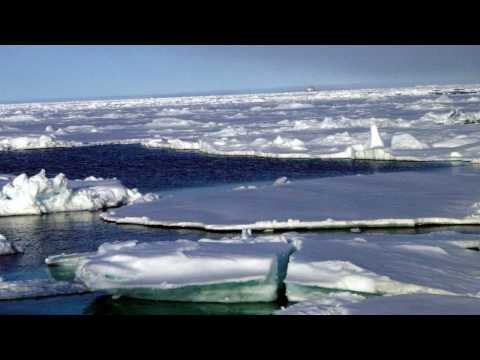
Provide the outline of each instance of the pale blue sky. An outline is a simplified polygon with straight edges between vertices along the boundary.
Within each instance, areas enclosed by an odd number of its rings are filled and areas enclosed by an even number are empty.
[[[99,46],[2,46],[0,48],[0,102],[48,99],[156,95],[179,93],[202,93],[226,90],[239,91],[250,89],[263,89],[301,87],[311,85],[344,87],[355,86],[386,86],[415,84],[480,83],[480,46]]]

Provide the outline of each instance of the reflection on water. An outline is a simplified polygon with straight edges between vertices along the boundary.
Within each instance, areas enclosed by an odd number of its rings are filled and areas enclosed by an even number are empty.
[[[276,303],[243,303],[233,304],[211,303],[163,302],[122,298],[114,300],[111,296],[101,296],[97,298],[85,309],[84,314],[93,315],[268,315],[280,309],[280,305]]]

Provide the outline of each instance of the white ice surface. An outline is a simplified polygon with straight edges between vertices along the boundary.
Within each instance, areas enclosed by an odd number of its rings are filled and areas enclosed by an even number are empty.
[[[62,173],[53,178],[47,178],[44,169],[36,175],[29,177],[25,174],[15,176],[0,176],[0,216],[25,215],[45,214],[55,212],[78,211],[86,210],[93,211],[128,204],[137,201],[146,201],[156,198],[150,194],[143,196],[135,189],[129,189],[122,185],[120,181],[114,179],[106,180],[95,179],[91,177],[84,180],[68,180]]]
[[[347,291],[368,294],[398,294],[421,293],[444,295],[456,295],[480,297],[480,256],[478,252],[466,249],[479,236],[456,233],[452,231],[402,235],[385,233],[366,234],[328,233],[285,235],[296,238],[296,242],[302,244],[296,252],[291,256],[286,280],[287,296],[290,301],[314,300],[328,291]]]
[[[480,315],[480,299],[471,297],[422,294],[409,294],[403,295],[371,297],[367,298],[357,295],[349,293],[331,293],[315,300],[307,301],[296,304],[275,313],[277,315]]]
[[[276,300],[278,288],[285,278],[289,256],[295,247],[286,241],[246,241],[239,239],[232,242],[208,241],[195,242],[183,240],[149,243],[138,243],[134,241],[102,244],[96,254],[82,258],[76,271],[77,279],[86,285],[90,290],[102,290],[122,296],[160,300],[206,302],[267,302]]]
[[[341,158],[433,160],[451,159],[451,151],[460,154],[459,161],[480,159],[480,86],[476,85],[434,85],[404,88],[340,90],[232,95],[81,101],[14,104],[0,104],[0,150],[33,149],[94,144],[108,144],[141,143],[149,147],[161,147],[208,152],[213,154],[311,158]],[[370,127],[372,123],[379,128],[379,137],[375,130],[374,149],[370,149]]]
[[[477,203],[480,199],[479,174],[476,168],[460,166],[438,169],[426,172],[411,172],[383,173],[302,180],[278,180],[274,183],[260,183],[239,187],[203,188],[183,193],[179,192],[167,194],[160,199],[149,203],[134,205],[102,214],[104,220],[125,224],[135,224],[199,228],[213,230],[240,230],[247,228],[255,230],[278,229],[378,227],[411,227],[423,225],[448,224],[480,224]]]

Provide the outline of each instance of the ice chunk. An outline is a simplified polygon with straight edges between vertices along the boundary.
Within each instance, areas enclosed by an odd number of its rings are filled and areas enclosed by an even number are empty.
[[[0,189],[0,216],[45,214],[45,213],[86,210],[91,211],[128,204],[141,199],[152,200],[159,197],[145,198],[135,189],[129,189],[125,187],[117,180],[78,180],[70,181],[61,173],[53,178],[47,178],[44,169],[36,175],[28,177],[25,173],[11,179]]]
[[[144,243],[128,243],[102,246],[97,253],[82,260],[77,270],[77,279],[84,283],[90,290],[104,290],[116,296],[175,301],[208,302],[225,302],[229,303],[246,302],[267,302],[276,300],[278,290],[286,275],[288,260],[294,249],[292,244],[277,242],[243,242],[233,243],[211,242],[195,242],[183,240],[168,242]]]
[[[273,184],[275,186],[280,186],[285,185],[291,183],[288,179],[287,177],[281,177],[277,179],[276,179]]]
[[[294,150],[300,151],[305,150],[304,142],[298,139],[293,139],[285,138],[279,135],[273,140],[272,145],[277,147],[281,147]]]
[[[1,234],[0,235],[0,255],[9,255],[18,253],[23,251],[15,244],[7,240],[6,237]]]
[[[79,146],[80,143],[72,141],[63,141],[55,139],[53,136],[42,135],[38,137],[28,136],[30,137],[19,137],[0,139],[0,150],[18,150],[37,149],[41,149],[59,147],[66,147]]]
[[[55,296],[78,294],[88,292],[87,288],[81,284],[69,282],[44,279],[25,280],[17,281],[2,281],[0,277],[0,300],[13,300],[29,298],[35,298]]]
[[[417,140],[416,138],[409,134],[405,133],[401,134],[396,134],[392,137],[391,146],[392,149],[408,150],[409,149],[425,149],[429,148],[429,146]]]
[[[380,136],[377,126],[374,124],[372,124],[370,128],[370,142],[369,147],[370,149],[383,148],[384,146],[383,142]]]
[[[347,261],[332,261],[316,261],[301,263],[303,262],[295,261],[290,264],[287,281],[287,295],[291,301],[298,301],[308,297],[315,293],[316,287],[321,291],[325,289],[346,290],[354,292],[371,294],[396,293],[426,292],[447,293],[442,291],[419,286],[411,284],[407,284],[395,281],[388,277],[377,274],[366,270]]]

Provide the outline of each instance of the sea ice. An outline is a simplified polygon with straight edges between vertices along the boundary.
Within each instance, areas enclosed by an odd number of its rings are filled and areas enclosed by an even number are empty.
[[[15,281],[3,281],[0,277],[0,300],[16,300],[30,298],[35,298],[55,296],[78,294],[88,292],[87,288],[81,284],[77,283],[44,279],[25,280]]]
[[[354,294],[341,292],[326,294],[317,299],[298,303],[287,308],[276,312],[276,315],[480,315],[480,299],[476,298],[461,296],[452,296],[425,294],[410,294],[390,296],[376,296],[367,298]]]
[[[452,150],[462,154],[455,160],[474,161],[480,158],[480,102],[475,101],[480,93],[479,85],[447,85],[381,89],[361,89],[231,95],[196,96],[132,99],[13,104],[0,104],[0,150],[13,150],[109,144],[142,144],[151,148],[169,148],[223,155],[287,158],[342,158],[351,159],[433,161],[449,160]],[[405,136],[398,138],[406,130],[417,142]],[[466,137],[458,142],[460,136]]]
[[[211,302],[237,303],[242,302],[268,302],[277,300],[279,288],[286,275],[289,256],[295,249],[293,245],[287,242],[256,242],[240,240],[235,242],[209,241],[196,242],[181,240],[164,242],[146,243],[127,242],[102,245],[95,255],[84,257],[76,270],[77,278],[91,290],[102,290],[118,296],[170,301]]]
[[[480,201],[480,190],[478,186],[477,171],[471,167],[443,167],[429,172],[380,173],[369,175],[337,177],[289,181],[285,178],[281,178],[274,183],[255,183],[255,191],[236,191],[249,187],[225,188],[203,188],[187,193],[179,192],[148,203],[134,205],[116,210],[114,214],[106,212],[101,215],[104,220],[125,224],[137,224],[157,226],[202,228],[208,230],[234,230],[239,231],[247,227],[253,230],[286,229],[344,228],[383,227],[410,227],[447,224],[457,225],[468,224],[480,224],[476,203]],[[278,186],[287,182],[289,186]]]
[[[370,146],[369,144],[370,149],[380,148],[384,148],[384,144],[380,136],[378,129],[376,125],[372,124],[370,128]]]
[[[80,143],[71,141],[64,141],[58,140],[52,135],[48,136],[46,135],[42,135],[37,137],[33,136],[11,137],[13,138],[0,139],[0,150],[21,150],[40,149],[60,147],[69,147],[82,145]]]
[[[416,138],[411,135],[407,133],[403,133],[401,134],[396,134],[392,137],[391,144],[391,148],[394,149],[401,149],[405,150],[412,149],[427,149],[429,146],[426,144],[422,143],[416,139]]]
[[[316,299],[331,291],[346,291],[364,294],[389,294],[393,295],[415,293],[480,297],[480,286],[478,279],[480,272],[480,265],[478,261],[478,253],[464,248],[465,244],[457,241],[473,240],[476,236],[456,233],[448,234],[434,233],[401,235],[384,233],[363,234],[359,236],[355,234],[296,234],[296,241],[301,243],[296,252],[291,256],[286,280],[287,296],[290,301],[303,301]]]
[[[54,212],[77,211],[87,210],[94,211],[110,207],[114,207],[131,203],[151,200],[158,198],[148,193],[145,197],[135,189],[129,189],[123,186],[119,181],[114,179],[108,180],[89,179],[83,180],[69,180],[61,173],[53,178],[48,178],[43,170],[36,175],[29,177],[25,174],[7,178],[9,180],[0,180],[0,216],[45,214]]]

